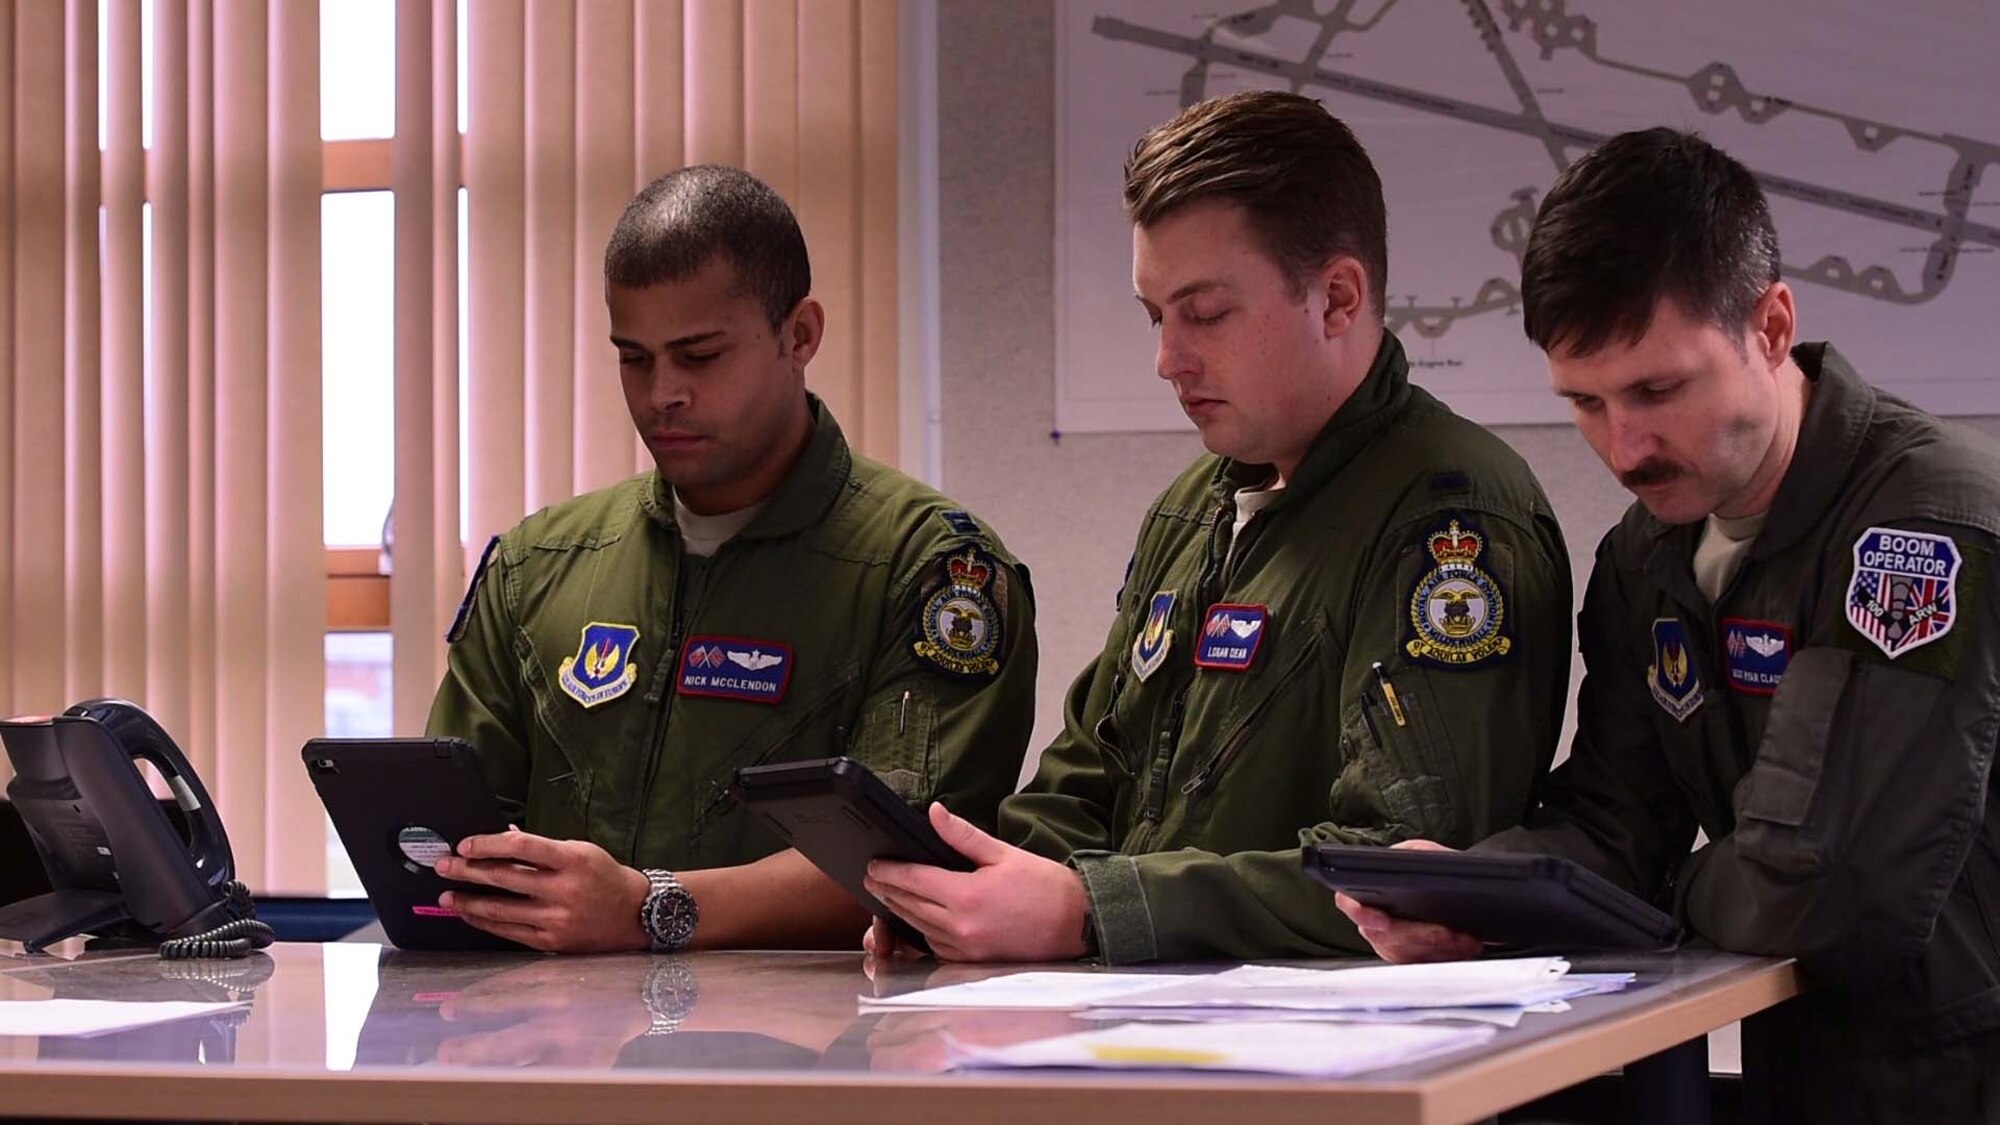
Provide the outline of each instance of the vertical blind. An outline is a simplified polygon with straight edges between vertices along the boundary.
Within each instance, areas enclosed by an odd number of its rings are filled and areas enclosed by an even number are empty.
[[[17,0],[0,6],[0,86],[10,90],[0,144],[0,530],[0,710],[48,712],[89,696],[120,695],[144,702],[176,735],[217,797],[247,879],[309,888],[324,882],[324,835],[273,829],[300,824],[315,804],[295,748],[322,728],[324,587],[320,508],[318,13],[313,5],[157,0],[153,150],[142,147],[139,0],[110,0],[100,29],[98,0]],[[143,207],[150,200],[154,232],[150,286],[146,286]],[[98,136],[100,78],[105,92],[105,143]]]
[[[54,711],[87,696],[117,694],[143,702],[181,742],[217,799],[244,877],[257,888],[312,892],[325,884],[325,834],[297,747],[323,729],[326,581],[322,505],[322,428],[319,5],[288,0],[153,0],[152,138],[142,136],[141,1],[83,0],[0,0],[0,377],[0,714]],[[623,411],[602,297],[601,249],[623,204],[648,180],[689,162],[737,163],[767,180],[794,205],[806,234],[829,333],[808,377],[863,453],[892,462],[897,448],[895,0],[473,0],[461,28],[456,0],[396,0],[395,127],[387,165],[395,197],[394,472],[390,613],[395,731],[417,734],[444,663],[443,635],[483,542],[531,511],[651,467]],[[459,135],[459,38],[464,37],[470,121]],[[460,445],[460,288],[468,349]],[[468,209],[465,282],[460,279],[459,188]]]

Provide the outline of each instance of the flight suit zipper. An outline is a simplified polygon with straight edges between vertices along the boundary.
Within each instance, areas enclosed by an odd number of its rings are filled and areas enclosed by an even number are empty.
[[[1185,685],[1173,698],[1167,723],[1162,728],[1156,739],[1156,745],[1147,781],[1147,800],[1144,810],[1144,819],[1157,825],[1163,818],[1167,778],[1174,747],[1178,740],[1185,713],[1185,707],[1189,688]]]
[[[1114,759],[1119,769],[1128,774],[1136,774],[1134,765],[1130,758],[1123,736],[1118,730],[1116,718],[1118,705],[1127,682],[1126,674],[1120,670],[1114,677],[1108,702],[1093,728],[1093,734],[1101,754]]]
[[[689,556],[683,550],[676,569],[672,624],[667,645],[660,659],[661,671],[655,720],[648,740],[649,756],[639,795],[639,802],[627,862],[637,867],[637,855],[650,814],[653,789],[664,754],[664,745],[671,712],[678,686],[674,681],[678,668],[680,651],[686,635],[689,615],[686,606],[688,587]]]
[[[1155,737],[1155,746],[1148,771],[1143,818],[1156,825],[1163,819],[1171,764],[1180,736],[1193,679],[1191,674],[1174,695],[1167,720]],[[1227,548],[1227,538],[1232,529],[1233,503],[1224,502],[1215,509],[1215,522],[1208,537],[1205,564],[1195,592],[1196,634],[1209,605],[1213,603]],[[1190,636],[1190,643],[1199,643],[1198,636]]]
[[[1300,646],[1268,692],[1223,741],[1222,747],[1208,759],[1180,789],[1182,795],[1197,799],[1217,786],[1222,774],[1254,733],[1259,722],[1290,685],[1310,665],[1325,634],[1324,621],[1316,621],[1313,631],[1304,644]]]
[[[769,741],[751,760],[740,763],[736,768],[762,765],[780,749],[791,744],[800,733],[819,718],[830,705],[839,701],[846,689],[859,679],[859,665],[853,665],[836,676],[802,708],[797,718],[777,736]],[[728,787],[711,781],[711,795],[709,801],[696,815],[689,830],[689,838],[693,840],[713,817],[732,797]],[[843,727],[836,735],[837,751],[844,752],[847,748],[842,744],[846,732]]]

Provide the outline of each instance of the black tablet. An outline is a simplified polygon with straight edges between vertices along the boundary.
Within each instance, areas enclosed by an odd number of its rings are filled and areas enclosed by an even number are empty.
[[[470,745],[459,739],[396,738],[392,739],[318,739],[307,742],[301,751],[305,766],[390,940],[399,948],[431,950],[524,949],[519,944],[467,925],[455,912],[438,905],[439,896],[449,888],[484,894],[508,894],[498,888],[443,879],[432,866],[467,836],[505,832],[509,823],[486,781]]]
[[[1652,950],[1674,946],[1679,928],[1671,917],[1574,862],[1556,856],[1487,852],[1446,852],[1323,844],[1304,849],[1304,870],[1319,882],[1399,918],[1439,923],[1496,944],[1563,950],[1615,949]]]
[[[877,858],[928,864],[956,871],[972,871],[974,865],[946,844],[923,815],[914,810],[867,767],[847,757],[838,757],[737,769],[732,786],[733,795],[816,866],[876,914],[888,919],[902,938],[927,949],[923,936],[864,890],[863,883],[869,862]]]

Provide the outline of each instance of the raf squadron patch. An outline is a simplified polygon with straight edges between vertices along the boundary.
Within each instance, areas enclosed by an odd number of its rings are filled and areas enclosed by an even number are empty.
[[[1151,600],[1147,616],[1132,647],[1131,667],[1138,679],[1144,681],[1152,675],[1164,661],[1172,644],[1173,632],[1168,626],[1176,593],[1171,590],[1155,592]]]
[[[1414,634],[1404,647],[1412,658],[1447,667],[1465,667],[1509,653],[1512,643],[1505,631],[1505,598],[1497,581],[1477,564],[1484,547],[1483,537],[1454,518],[1447,527],[1431,534],[1426,545],[1437,565],[1421,577],[1409,601],[1409,619]]]
[[[632,687],[638,676],[632,657],[633,650],[640,632],[635,626],[592,622],[583,627],[578,652],[560,663],[558,679],[562,690],[588,709],[621,696]]]
[[[1773,622],[1726,617],[1722,622],[1724,678],[1732,689],[1748,694],[1768,696],[1775,694],[1788,664],[1792,646],[1792,632],[1787,626]]]
[[[1002,637],[1001,614],[988,587],[998,588],[998,563],[976,548],[967,548],[963,553],[950,556],[944,563],[945,578],[923,604],[919,624],[920,635],[913,645],[915,655],[944,671],[960,677],[991,678],[999,674]]]
[[[1200,668],[1245,672],[1253,665],[1266,631],[1268,612],[1264,605],[1218,604],[1209,608],[1193,661]]]
[[[1654,660],[1647,670],[1648,686],[1656,702],[1677,721],[1683,722],[1703,703],[1704,695],[1698,669],[1694,666],[1684,627],[1677,618],[1659,618],[1652,625]]]
[[[701,636],[689,638],[683,650],[676,689],[679,695],[730,699],[765,704],[778,704],[786,694],[793,665],[791,646],[780,643],[727,637]]]
[[[1852,626],[1891,659],[1947,636],[1954,624],[1957,609],[1955,584],[1962,560],[1954,541],[1947,536],[1871,526],[1853,546],[1854,568],[1846,596],[1846,618]]]

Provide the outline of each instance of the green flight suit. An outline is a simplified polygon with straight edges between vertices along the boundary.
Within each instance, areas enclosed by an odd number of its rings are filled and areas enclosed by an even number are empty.
[[[1578,628],[1585,668],[1571,757],[1547,779],[1526,825],[1481,843],[1481,849],[1565,855],[1677,913],[1691,932],[1725,950],[1797,958],[1806,994],[1743,1023],[1746,1119],[1807,1122],[2000,1120],[2000,803],[1992,774],[2000,714],[2000,445],[1869,386],[1831,346],[1815,342],[1791,353],[1813,386],[1791,465],[1741,566],[1712,602],[1696,584],[1692,563],[1704,525],[1665,525],[1636,503],[1600,543]]]
[[[470,740],[505,808],[538,835],[591,840],[630,866],[686,870],[744,864],[783,849],[784,843],[726,794],[737,767],[846,754],[868,765],[915,806],[934,799],[984,825],[1017,780],[1032,722],[1036,653],[1029,577],[988,530],[941,495],[907,476],[852,453],[830,413],[813,398],[814,433],[795,467],[751,523],[706,559],[684,553],[668,487],[654,471],[536,513],[494,541],[454,629],[447,672],[430,712],[428,733]]]
[[[1401,344],[1388,335],[1368,376],[1329,422],[1276,500],[1248,520],[1230,552],[1235,491],[1264,484],[1272,469],[1204,456],[1148,510],[1105,649],[1069,691],[1064,730],[1044,754],[1033,782],[1001,806],[1002,837],[1081,872],[1100,954],[1110,963],[1213,957],[1251,958],[1367,952],[1328,891],[1301,871],[1301,845],[1316,842],[1387,844],[1418,836],[1461,847],[1520,820],[1558,740],[1570,658],[1571,582],[1559,525],[1529,468],[1506,444],[1409,383]]]

